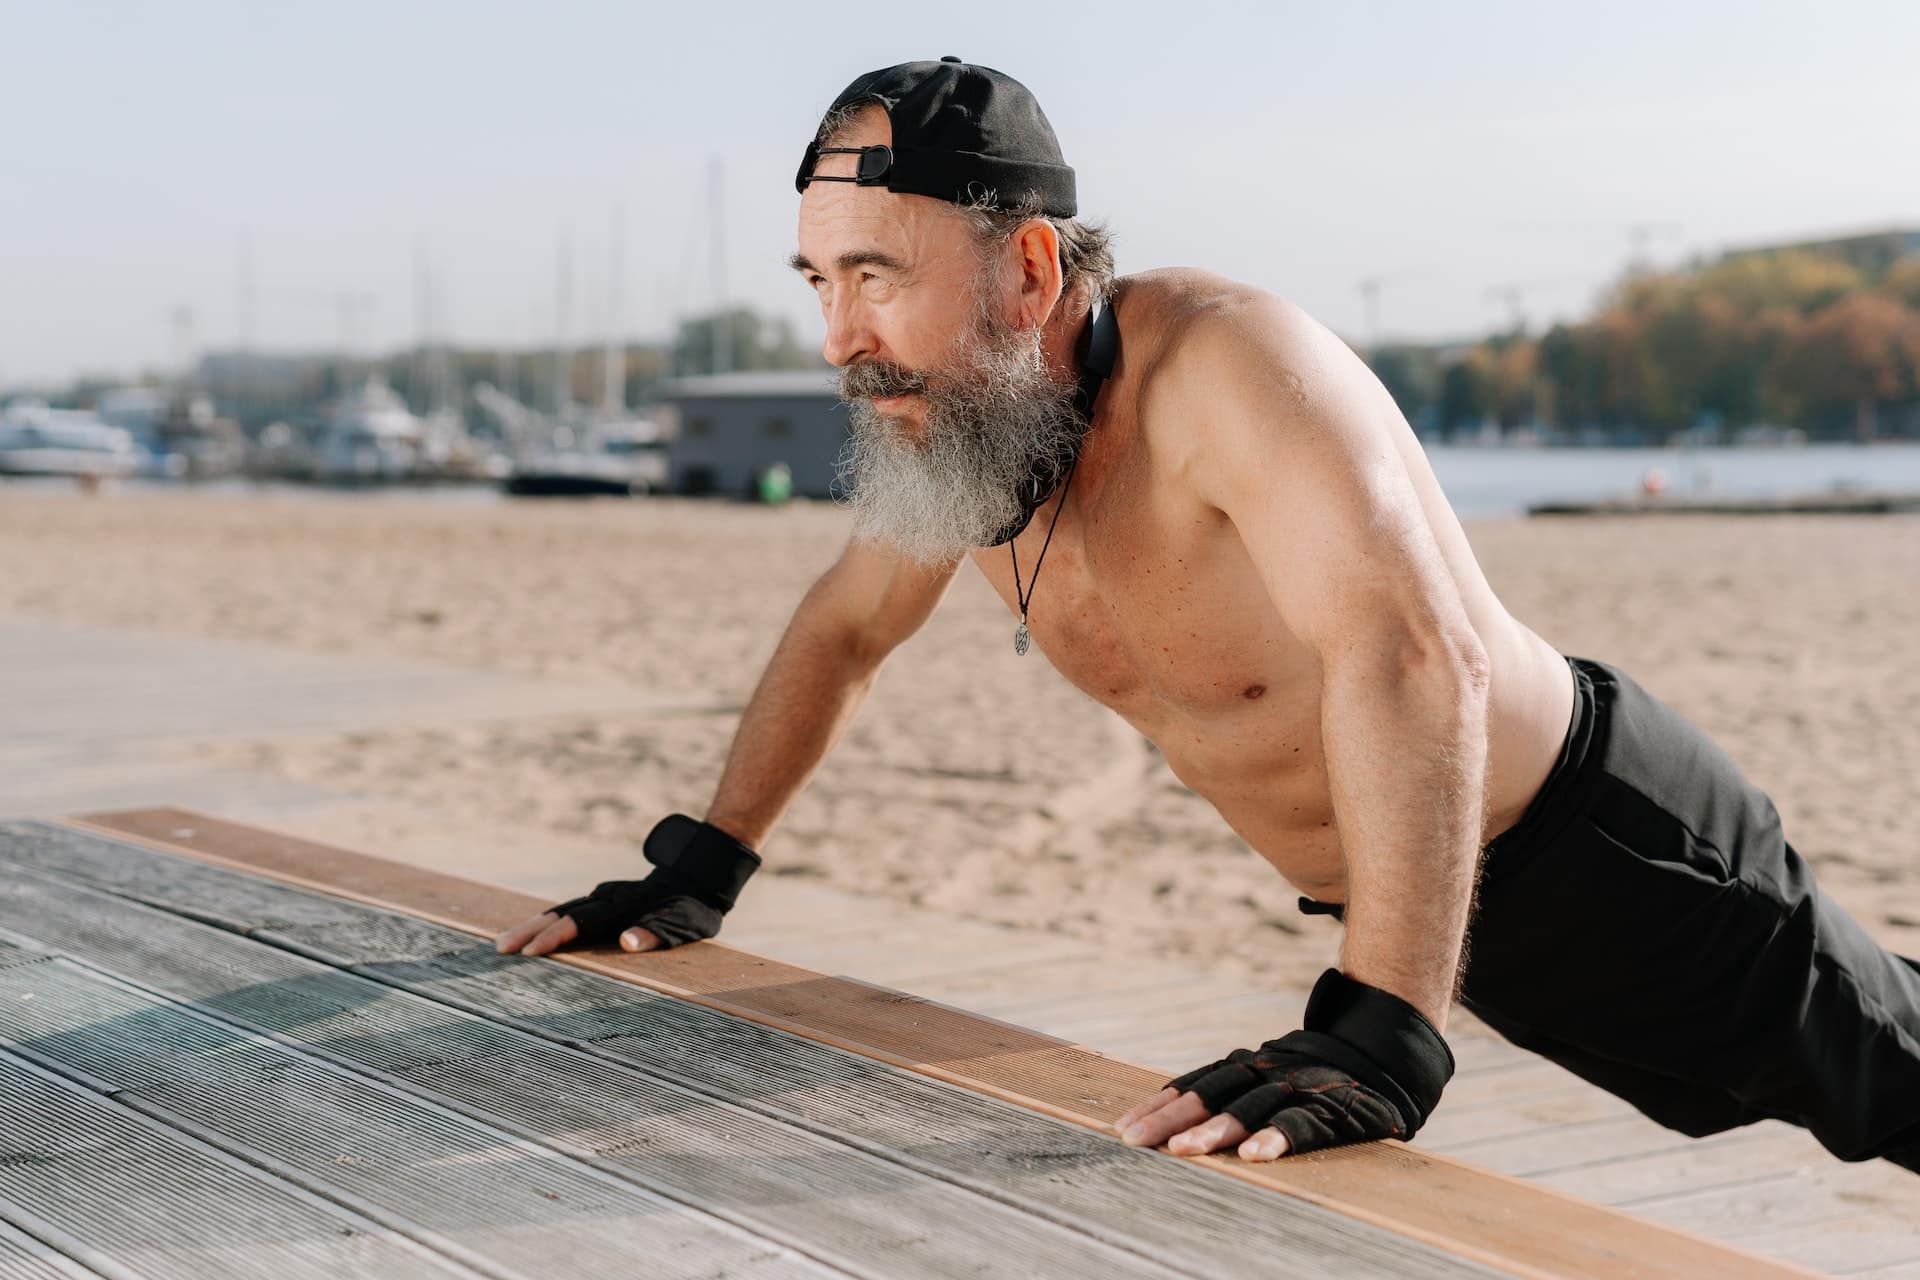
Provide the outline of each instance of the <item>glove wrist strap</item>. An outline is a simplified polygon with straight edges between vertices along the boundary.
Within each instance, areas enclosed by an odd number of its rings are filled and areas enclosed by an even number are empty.
[[[1408,1123],[1416,1129],[1432,1111],[1455,1070],[1455,1060],[1441,1033],[1417,1008],[1401,998],[1330,968],[1319,978],[1308,1001],[1302,1028],[1337,1038],[1370,1062],[1375,1073],[1397,1084],[1413,1106]]]
[[[720,828],[682,813],[674,813],[659,821],[645,839],[641,852],[659,870],[656,875],[721,911],[731,910],[747,880],[763,863],[759,853]]]

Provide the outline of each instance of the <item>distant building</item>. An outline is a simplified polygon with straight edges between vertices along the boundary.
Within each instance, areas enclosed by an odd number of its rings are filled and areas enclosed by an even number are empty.
[[[1721,254],[1722,261],[1787,252],[1804,252],[1845,261],[1871,277],[1880,275],[1896,260],[1909,254],[1920,254],[1920,229],[1886,228],[1868,232],[1730,249]]]
[[[816,497],[830,497],[837,460],[850,431],[849,409],[837,396],[837,371],[821,370],[748,372],[681,378],[663,383],[659,393],[663,408],[658,414],[671,441],[667,447],[670,490],[679,493],[721,493],[744,496],[751,492],[757,469],[779,461],[790,469],[794,494]]]

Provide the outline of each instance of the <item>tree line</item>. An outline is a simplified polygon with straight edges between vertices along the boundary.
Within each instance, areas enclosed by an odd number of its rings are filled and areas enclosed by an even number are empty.
[[[1607,290],[1594,316],[1577,324],[1556,324],[1537,337],[1517,328],[1462,347],[1386,345],[1371,353],[1371,364],[1413,423],[1444,440],[1494,423],[1503,433],[1522,426],[1568,431],[1591,430],[1663,443],[1683,429],[1710,438],[1746,425],[1798,427],[1813,438],[1866,440],[1889,435],[1920,437],[1920,253],[1866,266],[1804,249],[1739,254],[1673,271],[1632,270]]]

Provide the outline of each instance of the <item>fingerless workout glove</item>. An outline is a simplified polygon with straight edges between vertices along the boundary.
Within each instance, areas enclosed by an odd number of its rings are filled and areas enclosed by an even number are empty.
[[[1286,1136],[1292,1153],[1378,1138],[1410,1138],[1429,1117],[1454,1069],[1454,1058],[1440,1033],[1424,1015],[1401,998],[1330,969],[1321,976],[1309,998],[1301,1029],[1262,1044],[1258,1050],[1236,1049],[1228,1057],[1168,1081],[1166,1085],[1195,1093],[1211,1112],[1233,1115],[1251,1133],[1273,1126]]]
[[[644,927],[660,937],[663,949],[716,936],[724,914],[734,906],[739,891],[762,862],[754,850],[714,825],[677,813],[660,820],[644,840],[642,853],[657,869],[643,880],[608,881],[597,885],[591,893],[548,908],[555,914],[570,916],[577,926],[577,940],[591,945],[615,940],[630,926]]]

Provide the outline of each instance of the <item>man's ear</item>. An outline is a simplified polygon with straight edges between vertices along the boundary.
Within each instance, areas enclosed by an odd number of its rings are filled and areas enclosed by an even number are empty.
[[[1041,327],[1050,316],[1062,293],[1063,279],[1060,263],[1057,230],[1046,218],[1030,218],[1016,228],[1009,240],[1020,266],[1019,283],[1020,323],[1022,327]]]

